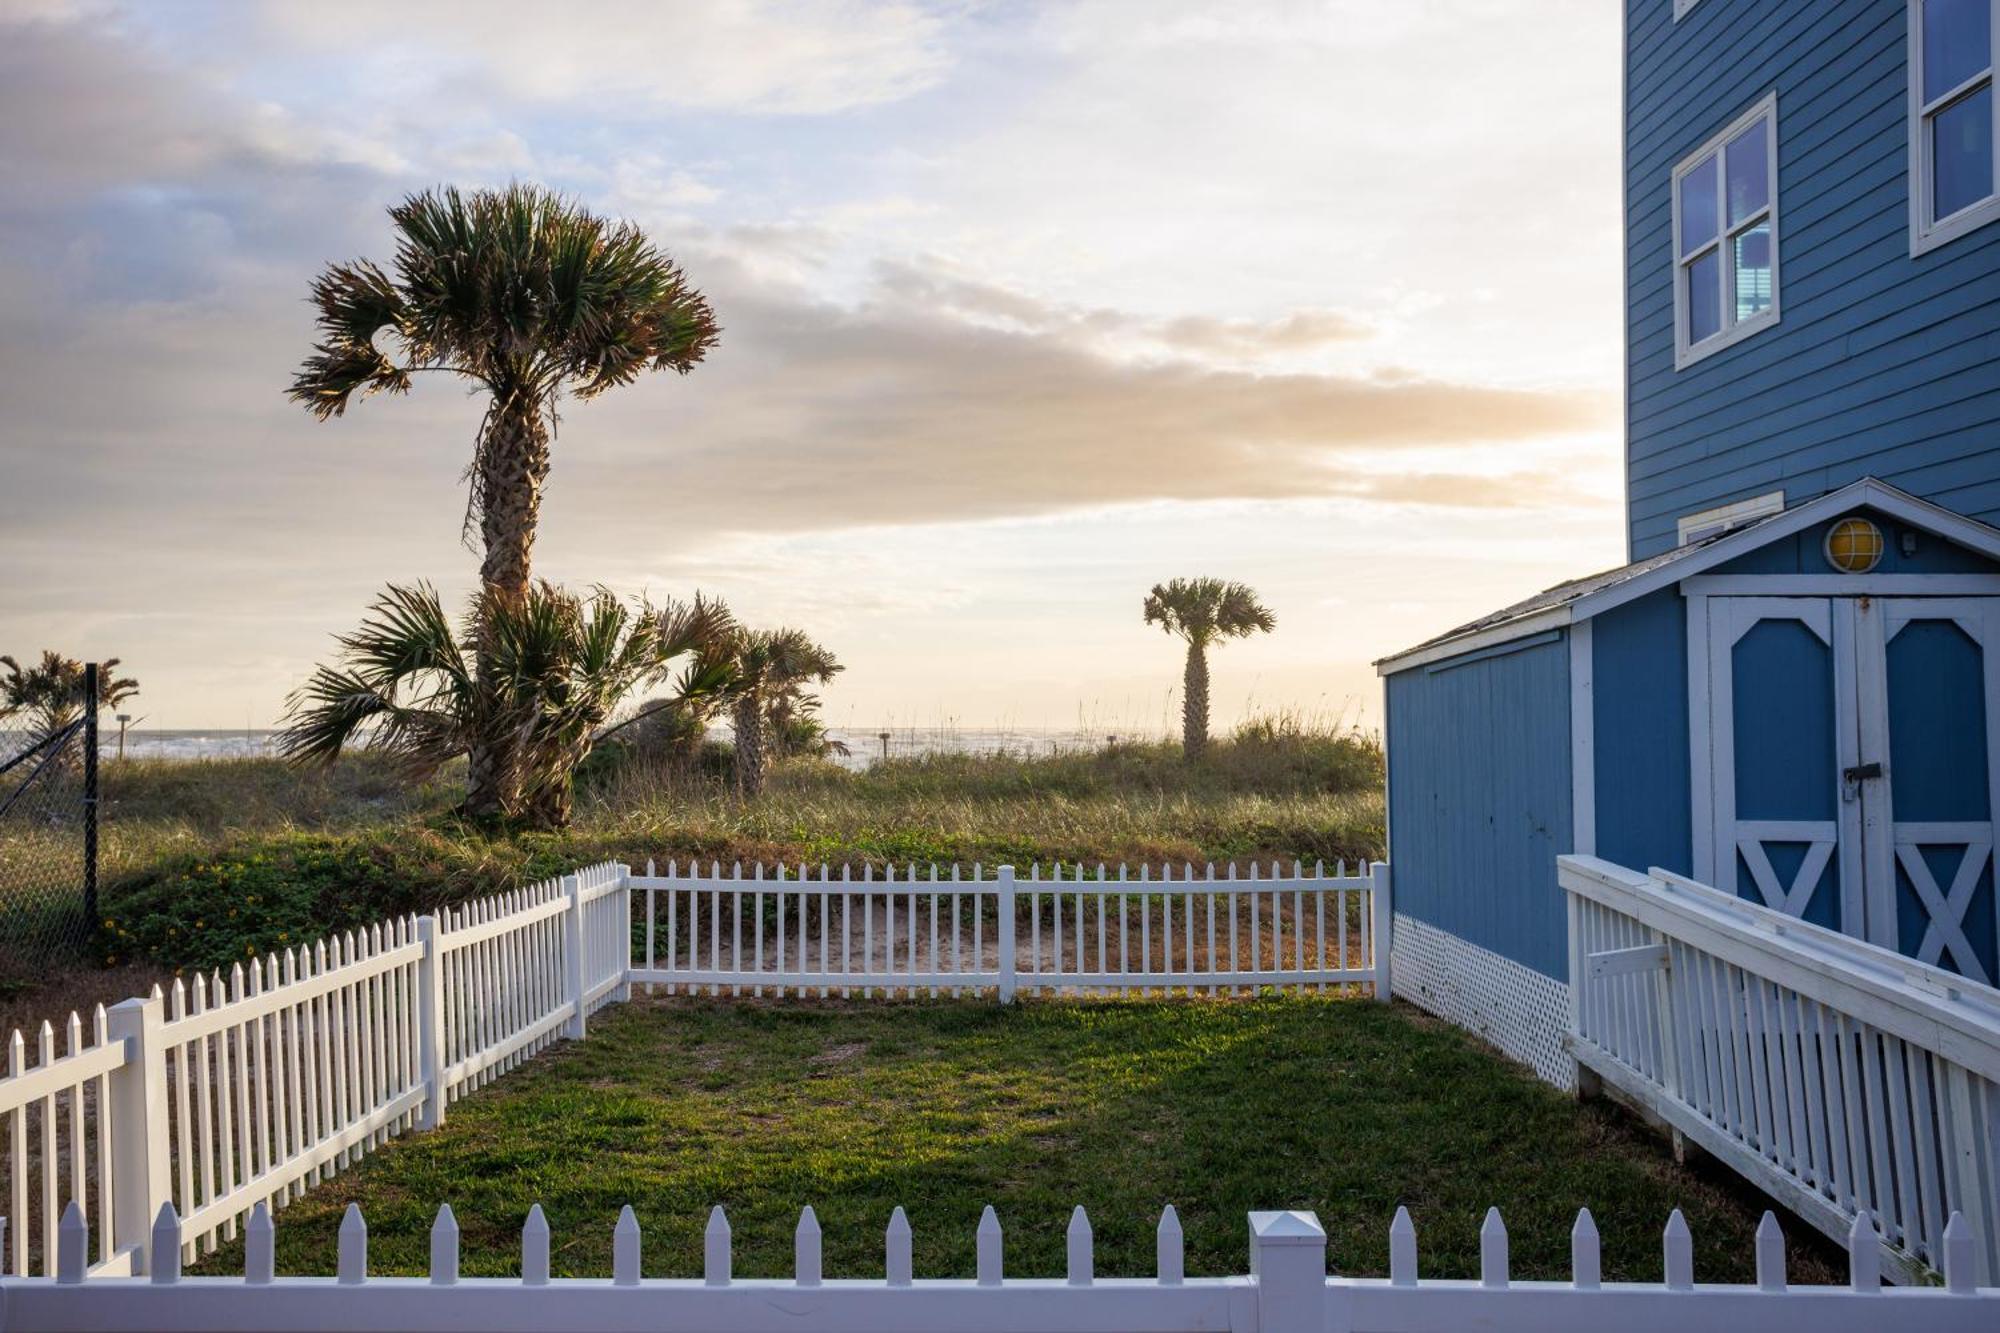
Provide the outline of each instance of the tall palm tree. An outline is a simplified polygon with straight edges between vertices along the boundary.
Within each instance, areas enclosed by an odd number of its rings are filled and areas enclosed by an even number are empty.
[[[1143,620],[1185,640],[1187,647],[1183,697],[1184,757],[1190,761],[1199,758],[1207,743],[1209,712],[1209,674],[1206,656],[1209,646],[1275,628],[1273,613],[1259,603],[1253,590],[1243,583],[1210,578],[1175,579],[1153,587],[1143,603]]]
[[[0,680],[0,722],[26,716],[34,741],[41,742],[70,726],[84,715],[86,703],[86,667],[82,662],[45,649],[39,662],[24,669],[13,656],[0,656],[0,662],[8,671]],[[99,664],[97,708],[114,708],[139,692],[138,681],[116,675],[121,660],[110,657]]]
[[[808,686],[827,683],[843,668],[832,653],[798,629],[740,631],[735,637],[732,715],[736,778],[739,794],[748,798],[762,792],[766,767],[766,735],[772,709],[782,707],[785,716],[792,716],[809,696]]]
[[[414,776],[427,776],[495,734],[508,735],[518,775],[505,816],[544,827],[563,827],[570,819],[574,773],[601,734],[599,730],[628,692],[666,680],[676,659],[689,659],[672,688],[678,700],[702,700],[729,686],[728,654],[718,649],[734,628],[725,609],[706,599],[655,607],[641,599],[629,607],[602,588],[585,598],[538,582],[519,603],[483,591],[456,628],[430,586],[388,587],[357,631],[340,637],[342,666],[321,666],[294,695],[278,747],[293,762],[328,764],[355,740],[395,758]],[[486,670],[470,646],[475,640],[486,646]]]
[[[393,278],[368,259],[327,266],[311,287],[320,338],[287,393],[321,420],[342,415],[355,395],[407,392],[415,373],[445,373],[470,382],[486,400],[470,465],[466,537],[477,527],[483,555],[481,577],[489,602],[519,608],[529,599],[532,549],[561,395],[589,400],[650,370],[689,371],[715,343],[719,331],[709,305],[676,264],[633,224],[609,221],[542,187],[517,183],[504,190],[433,189],[412,195],[388,211],[398,235]],[[513,756],[499,736],[472,741],[469,804],[475,813],[493,813],[511,801]]]

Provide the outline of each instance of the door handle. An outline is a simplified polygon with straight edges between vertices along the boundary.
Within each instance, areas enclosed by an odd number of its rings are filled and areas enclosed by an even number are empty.
[[[1859,785],[1862,781],[1881,778],[1883,774],[1883,766],[1878,760],[1844,768],[1842,773],[1843,783],[1843,800],[1851,802],[1858,798]]]

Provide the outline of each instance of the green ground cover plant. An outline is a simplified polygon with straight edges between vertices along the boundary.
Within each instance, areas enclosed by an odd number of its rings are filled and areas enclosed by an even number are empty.
[[[618,1209],[632,1204],[643,1228],[646,1275],[698,1277],[708,1208],[721,1203],[731,1219],[738,1276],[788,1277],[798,1209],[811,1203],[822,1226],[828,1277],[880,1277],[883,1230],[895,1205],[909,1211],[919,1276],[971,1276],[979,1209],[992,1203],[1004,1224],[1009,1275],[1060,1276],[1070,1207],[1083,1203],[1093,1222],[1100,1275],[1149,1276],[1160,1208],[1174,1203],[1184,1226],[1189,1274],[1241,1274],[1247,1259],[1244,1213],[1258,1207],[1313,1208],[1329,1231],[1332,1269],[1365,1276],[1387,1272],[1387,1228],[1399,1203],[1412,1209],[1427,1277],[1477,1277],[1479,1227],[1488,1204],[1504,1209],[1516,1278],[1566,1279],[1576,1208],[1589,1206],[1602,1233],[1605,1279],[1659,1280],[1664,1220],[1679,1206],[1692,1227],[1699,1281],[1750,1281],[1760,1198],[1725,1171],[1681,1168],[1628,1119],[1600,1105],[1581,1106],[1454,1030],[1400,1006],[1314,996],[1251,1000],[824,1002],[655,998],[602,1011],[585,1043],[561,1045],[454,1106],[441,1130],[404,1137],[278,1214],[278,1263],[284,1273],[331,1273],[340,1216],[351,1201],[366,1215],[372,1272],[421,1276],[437,1205],[450,1201],[461,1228],[465,1274],[517,1274],[520,1224],[535,1202],[550,1220],[556,1273],[606,1276]],[[1794,1282],[1840,1281],[1839,1256],[1795,1221],[1788,1226]],[[227,1273],[242,1261],[232,1245],[202,1270]]]

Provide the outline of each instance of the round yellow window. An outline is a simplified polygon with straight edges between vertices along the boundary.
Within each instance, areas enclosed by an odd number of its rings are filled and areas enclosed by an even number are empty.
[[[1864,574],[1876,568],[1884,552],[1884,540],[1878,525],[1864,518],[1848,517],[1837,522],[1828,530],[1824,544],[1825,559],[1834,569],[1851,574]]]

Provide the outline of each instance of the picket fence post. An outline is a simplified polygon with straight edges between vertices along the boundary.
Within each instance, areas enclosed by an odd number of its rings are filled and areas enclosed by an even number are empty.
[[[565,979],[566,997],[572,1006],[566,1034],[572,1040],[582,1040],[586,1037],[584,939],[580,876],[570,875],[563,878],[563,887],[568,899],[568,909],[564,917],[566,939],[565,958]]]
[[[1259,1333],[1334,1333],[1327,1327],[1326,1282],[1327,1235],[1312,1211],[1253,1211],[1249,1215],[1251,1277],[1255,1280]]]
[[[440,945],[439,917],[424,914],[417,919],[417,936],[421,949],[418,962],[419,1059],[426,1090],[418,1121],[419,1128],[432,1129],[445,1121],[447,1099],[445,1080],[445,1008],[444,975]]]
[[[125,1061],[109,1073],[107,1095],[112,1145],[111,1235],[113,1252],[129,1250],[134,1275],[149,1272],[150,1239],[157,1213],[171,1199],[171,1183],[165,1047],[162,1034],[163,1006],[161,998],[132,998],[115,1005],[107,1013],[107,1039],[125,1043]]]
[[[614,996],[616,1002],[623,1003],[631,1000],[632,988],[629,978],[632,967],[633,934],[632,927],[632,890],[630,886],[631,866],[620,863],[612,867],[620,889],[619,897],[620,907],[618,919],[624,942],[624,955],[619,972],[621,979]]]
[[[1012,865],[1001,865],[998,869],[998,919],[996,925],[998,952],[998,999],[1003,1004],[1013,1003],[1016,991],[1015,912],[1016,908],[1015,871]]]
[[[1387,1003],[1391,998],[1390,964],[1393,926],[1393,900],[1391,868],[1388,863],[1378,861],[1371,864],[1370,875],[1372,883],[1370,916],[1374,998]]]

